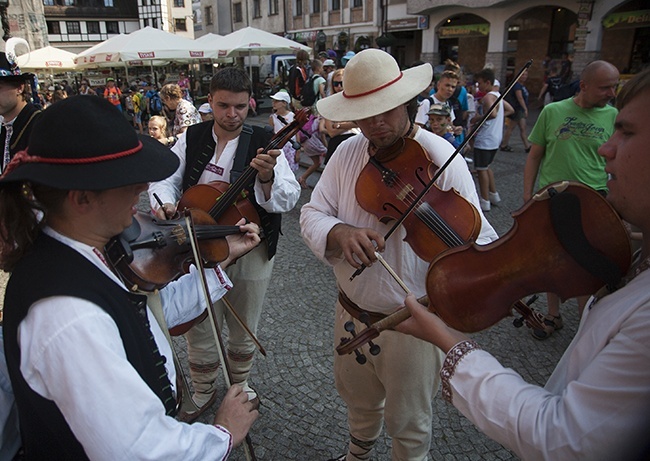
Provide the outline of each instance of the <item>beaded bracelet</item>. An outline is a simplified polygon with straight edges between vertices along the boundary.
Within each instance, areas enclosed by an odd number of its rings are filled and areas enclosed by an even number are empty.
[[[480,349],[479,345],[474,340],[464,340],[453,346],[446,355],[443,365],[440,371],[442,386],[442,395],[445,400],[452,403],[452,391],[450,381],[454,374],[456,367],[465,356],[472,351]]]

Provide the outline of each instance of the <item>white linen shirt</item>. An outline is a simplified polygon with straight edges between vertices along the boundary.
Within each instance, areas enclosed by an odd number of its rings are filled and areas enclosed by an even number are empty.
[[[289,166],[285,156],[281,154],[276,159],[274,170],[275,175],[269,200],[265,199],[264,192],[258,178],[255,180],[254,189],[256,202],[266,211],[270,213],[282,213],[290,211],[296,204],[300,196],[300,186]],[[151,183],[149,190],[150,201],[152,209],[156,210],[160,206],[153,196],[154,192],[165,203],[177,203],[182,194],[183,178],[186,166],[186,151],[187,145],[185,132],[179,136],[172,150],[180,160],[180,166],[175,173],[162,181]],[[214,155],[200,177],[198,183],[203,184],[213,181],[222,181],[230,184],[230,174],[239,141],[239,136],[227,143],[219,158],[216,160],[216,147]],[[214,140],[218,145],[218,139],[213,129],[212,133]]]
[[[36,301],[18,327],[18,341],[21,352],[20,370],[29,386],[40,395],[55,402],[89,457],[94,460],[221,460],[227,458],[232,445],[232,437],[225,428],[204,424],[187,425],[165,415],[165,407],[128,361],[118,328],[108,313],[93,302],[70,296],[55,296]],[[159,291],[169,327],[194,319],[205,307],[197,270],[191,272]],[[105,275],[127,291],[122,282],[109,269],[90,246],[64,236],[47,227],[45,233],[74,249],[102,270]],[[148,307],[147,314],[157,346],[164,357],[171,384],[175,385],[175,373],[170,345]],[[231,282],[221,269],[206,271],[213,300],[221,298],[231,286]]]
[[[312,194],[310,202],[302,207],[300,220],[302,236],[308,246],[318,258],[332,266],[339,286],[353,302],[370,311],[388,314],[404,304],[405,293],[380,264],[374,264],[353,281],[348,280],[355,269],[346,262],[341,253],[326,252],[327,235],[336,224],[343,223],[362,228],[372,228],[384,236],[394,222],[384,224],[374,215],[362,209],[358,204],[355,193],[355,186],[360,173],[369,161],[368,149],[369,141],[364,135],[356,135],[341,143],[330,160]],[[387,242],[383,257],[418,298],[425,294],[425,281],[429,263],[419,258],[404,240],[405,232],[402,225]],[[478,211],[482,221],[477,244],[485,244],[499,237],[481,212],[474,182],[463,158],[457,155],[435,184],[443,190],[455,189],[464,197],[471,202]],[[442,166],[454,152],[453,146],[442,138],[419,128],[413,138],[423,146],[434,165]]]
[[[650,288],[650,271],[644,271],[623,288],[605,297],[584,311],[578,331],[544,388],[527,383],[512,369],[505,368],[488,352],[480,350],[471,351],[459,362],[451,381],[453,404],[484,433],[513,451],[524,460],[591,460],[638,459],[626,454],[628,450],[638,450],[649,442],[647,437],[650,426]]]

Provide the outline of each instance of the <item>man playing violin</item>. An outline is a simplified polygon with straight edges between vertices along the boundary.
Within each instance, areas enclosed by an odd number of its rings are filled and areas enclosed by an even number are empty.
[[[442,138],[413,124],[417,106],[416,96],[432,81],[432,67],[425,64],[401,71],[393,58],[382,50],[368,49],[359,53],[348,62],[344,76],[344,91],[321,100],[317,105],[321,116],[334,121],[355,121],[363,133],[346,140],[335,151],[312,194],[311,201],[301,210],[301,231],[306,243],[317,256],[333,268],[340,292],[336,308],[335,335],[337,339],[346,336],[345,323],[352,320],[358,332],[366,326],[357,319],[364,310],[371,318],[392,313],[403,305],[404,293],[384,268],[376,263],[375,251],[383,252],[383,257],[417,297],[424,295],[428,263],[419,257],[404,240],[405,234],[403,227],[387,242],[383,236],[390,226],[359,206],[355,192],[355,184],[362,170],[376,153],[410,137],[423,147],[429,159],[438,167],[444,164],[454,152],[453,146]],[[360,365],[352,355],[334,356],[334,371],[337,390],[347,405],[350,440],[347,453],[338,459],[350,461],[371,459],[373,446],[385,421],[387,433],[392,437],[392,460],[427,460],[431,438],[432,400],[440,383],[437,373],[441,365],[442,355],[439,349],[429,344],[394,331],[385,331],[376,342],[382,349],[377,356],[367,355],[368,364]],[[481,219],[479,243],[488,243],[498,236],[482,215],[473,181],[463,158],[454,159],[436,183],[442,190],[455,189],[475,207]],[[369,267],[352,282],[348,278],[362,263]],[[357,192],[364,186],[357,184]]]
[[[300,194],[300,187],[281,150],[272,150],[256,155],[269,141],[269,135],[263,128],[244,125],[252,88],[248,75],[240,69],[231,67],[220,70],[212,79],[208,99],[215,120],[191,126],[179,139],[172,150],[180,160],[180,166],[174,174],[165,180],[152,184],[149,190],[152,207],[160,218],[173,216],[182,193],[196,184],[205,184],[215,181],[232,184],[249,165],[257,171],[255,182],[246,185],[247,197],[259,215],[266,243],[252,251],[227,271],[235,286],[226,297],[250,330],[255,334],[260,317],[266,291],[270,280],[277,243],[280,231],[281,213],[289,211],[295,206]],[[192,328],[187,334],[191,376],[195,391],[194,400],[201,410],[181,416],[186,421],[193,421],[216,400],[215,383],[219,361],[214,337],[209,322],[203,322]],[[220,323],[224,317],[229,329],[227,354],[234,382],[242,385],[252,401],[259,402],[256,392],[249,386],[248,380],[253,361],[255,344],[248,334],[233,318],[222,301],[215,303]],[[162,201],[161,207],[154,194]]]
[[[515,371],[502,367],[496,359],[463,334],[452,329],[409,295],[405,302],[413,316],[396,328],[432,343],[447,353],[443,381],[443,395],[485,433],[524,459],[646,460],[650,454],[647,436],[650,430],[650,272],[650,135],[646,124],[650,117],[650,69],[646,69],[627,82],[617,97],[618,112],[612,136],[597,151],[605,161],[608,193],[607,199],[625,221],[637,226],[642,230],[642,247],[635,257],[632,266],[616,287],[601,289],[588,300],[577,332],[544,388],[526,383]]]
[[[212,424],[190,426],[175,420],[175,375],[171,347],[148,305],[146,296],[130,292],[106,260],[105,245],[131,225],[136,205],[148,182],[162,179],[175,171],[179,160],[155,139],[138,135],[120,113],[105,99],[76,96],[55,104],[42,114],[31,133],[28,150],[17,153],[0,179],[0,263],[3,270],[12,272],[5,295],[4,327],[7,364],[17,402],[25,460],[51,460],[226,459],[233,445],[241,443],[257,415],[241,386],[231,386]],[[194,269],[159,292],[166,323],[171,326],[189,321],[206,308],[200,297],[199,272]],[[241,234],[229,236],[230,255],[222,268],[260,243],[259,228],[253,224],[241,225]],[[230,288],[230,281],[220,266],[205,273],[212,297],[219,298]]]

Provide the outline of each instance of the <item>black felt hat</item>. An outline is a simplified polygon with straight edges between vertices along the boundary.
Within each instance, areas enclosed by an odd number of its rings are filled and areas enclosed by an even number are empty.
[[[154,138],[138,135],[119,110],[103,98],[79,95],[62,100],[45,109],[32,129],[27,150],[16,154],[0,179],[0,186],[10,182],[27,181],[65,190],[103,190],[135,184],[161,180],[175,172],[179,165],[179,160],[168,148]]]

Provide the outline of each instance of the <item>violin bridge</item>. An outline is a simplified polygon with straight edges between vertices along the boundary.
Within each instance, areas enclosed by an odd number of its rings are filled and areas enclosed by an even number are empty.
[[[401,190],[397,195],[397,197],[400,201],[404,202],[408,196],[413,194],[413,186],[409,184],[405,184],[403,188]]]

